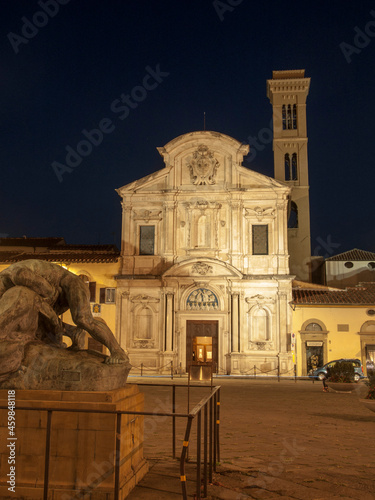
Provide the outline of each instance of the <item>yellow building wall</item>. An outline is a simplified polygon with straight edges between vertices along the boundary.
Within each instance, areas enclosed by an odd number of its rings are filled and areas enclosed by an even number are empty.
[[[304,366],[306,359],[303,355],[304,351],[304,343],[309,336],[313,341],[314,335],[321,333],[312,331],[307,334],[301,334],[304,325],[311,322],[320,322],[325,326],[326,332],[326,344],[323,351],[323,364],[336,359],[343,358],[357,358],[361,360],[364,367],[366,363],[361,349],[361,342],[359,333],[363,324],[370,319],[366,312],[370,306],[297,306],[293,314],[293,332],[296,336],[295,355],[298,376],[305,375]],[[340,331],[339,325],[348,325],[348,331]]]

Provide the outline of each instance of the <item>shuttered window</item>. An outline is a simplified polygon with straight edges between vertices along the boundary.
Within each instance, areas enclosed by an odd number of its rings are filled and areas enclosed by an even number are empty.
[[[95,302],[96,300],[96,282],[89,282],[89,286],[90,298],[90,302]]]

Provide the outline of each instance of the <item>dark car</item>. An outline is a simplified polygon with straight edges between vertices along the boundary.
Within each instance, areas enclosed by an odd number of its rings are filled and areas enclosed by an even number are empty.
[[[338,362],[352,362],[354,369],[354,380],[357,381],[364,377],[363,369],[361,361],[358,359],[351,359],[341,358],[343,359],[334,360],[317,369],[312,372],[312,377],[316,378],[320,380],[327,378],[327,369],[331,368]]]

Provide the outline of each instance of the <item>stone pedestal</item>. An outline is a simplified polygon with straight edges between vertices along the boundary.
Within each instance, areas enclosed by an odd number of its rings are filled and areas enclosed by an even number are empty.
[[[7,419],[8,410],[0,410],[0,499],[17,498],[39,500],[43,497],[47,411],[31,410],[31,408],[90,410],[115,410],[144,411],[144,398],[136,385],[128,384],[123,388],[105,392],[61,391],[38,391],[24,390],[16,391],[15,428],[15,455],[16,493],[9,492],[6,474],[10,473],[8,439],[9,435]],[[82,498],[94,500],[109,500],[114,498],[116,429],[116,415],[109,414],[55,411],[52,416],[49,475],[49,498],[55,500],[70,500],[76,498]],[[143,455],[143,416],[135,415],[122,415],[121,432],[120,483],[120,499],[124,499],[147,472],[148,467]],[[0,406],[8,406],[7,390],[0,390]],[[26,407],[30,410],[21,410],[16,407]]]

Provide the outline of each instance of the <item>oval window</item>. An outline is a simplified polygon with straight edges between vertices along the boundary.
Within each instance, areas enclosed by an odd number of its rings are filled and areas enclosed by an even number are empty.
[[[370,262],[368,263],[368,267],[370,270],[374,270],[375,268],[375,262]]]
[[[344,265],[345,267],[349,269],[353,267],[355,265],[351,262],[346,262]]]

